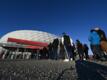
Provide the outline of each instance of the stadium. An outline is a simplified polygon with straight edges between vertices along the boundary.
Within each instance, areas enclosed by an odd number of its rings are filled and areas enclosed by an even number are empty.
[[[10,32],[5,35],[2,37],[1,37],[0,41],[1,51],[0,49],[1,53],[0,57],[4,59],[5,58],[9,58],[13,59],[15,57],[11,55],[15,55],[18,56],[23,54],[23,56],[21,57],[29,59],[27,58],[29,58],[29,54],[30,55],[33,53],[37,53],[37,50],[43,49],[43,48],[48,46],[49,43],[52,43],[55,38],[57,38],[59,37],[53,34],[41,31],[33,30],[19,30],[11,32]]]

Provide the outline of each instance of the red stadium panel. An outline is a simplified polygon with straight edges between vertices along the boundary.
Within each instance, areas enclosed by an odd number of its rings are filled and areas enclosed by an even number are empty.
[[[37,46],[25,46],[25,48],[34,49],[43,49],[43,47]]]
[[[26,40],[19,39],[13,38],[8,38],[8,42],[15,42],[21,44],[31,45],[44,47],[49,45],[48,44],[48,43],[39,42]]]

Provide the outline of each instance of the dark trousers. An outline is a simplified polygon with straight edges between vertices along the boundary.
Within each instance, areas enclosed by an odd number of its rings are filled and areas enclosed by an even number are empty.
[[[66,54],[68,59],[72,58],[72,50],[71,46],[69,46],[65,45],[66,51],[67,53]]]
[[[80,60],[83,60],[84,56],[84,52],[83,49],[79,48],[78,47],[78,52]]]
[[[89,59],[88,50],[86,50],[84,51],[86,59]]]
[[[54,48],[53,51],[55,61],[56,60],[58,59],[58,48]]]
[[[91,49],[95,58],[98,59],[104,57],[104,52],[101,50],[100,45],[90,45],[91,47]]]

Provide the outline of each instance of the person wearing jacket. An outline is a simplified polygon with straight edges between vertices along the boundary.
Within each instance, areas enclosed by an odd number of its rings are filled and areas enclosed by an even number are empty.
[[[83,45],[85,56],[86,60],[89,59],[88,51],[89,49],[87,44],[85,44]]]
[[[63,33],[62,42],[62,43],[64,46],[65,51],[66,55],[65,54],[66,57],[64,61],[68,62],[66,61],[72,61],[73,59],[72,60],[73,55],[72,57],[72,52],[73,40],[69,37],[70,36],[65,33]]]
[[[79,55],[80,60],[83,60],[84,56],[84,49],[82,43],[78,40],[76,40],[76,43],[77,51]]]
[[[52,44],[53,48],[53,52],[54,56],[53,55],[55,61],[56,60],[58,59],[58,53],[59,55],[58,51],[59,39],[57,38],[55,39],[54,40]]]
[[[95,59],[105,60],[103,51],[101,50],[100,45],[100,37],[96,31],[92,29],[90,32],[89,38],[90,44],[91,49],[93,53]]]
[[[105,32],[101,29],[97,27],[96,26],[95,30],[98,34],[99,35],[101,40],[100,41],[101,49],[105,52],[106,52],[107,55],[107,40]]]

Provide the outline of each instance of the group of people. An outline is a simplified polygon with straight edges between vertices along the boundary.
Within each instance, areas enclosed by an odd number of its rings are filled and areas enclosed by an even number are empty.
[[[61,59],[67,62],[68,61],[70,61],[75,60],[77,55],[79,55],[79,59],[81,60],[85,59],[89,59],[88,51],[89,49],[87,45],[88,44],[83,44],[78,40],[77,39],[75,44],[72,39],[71,40],[70,36],[65,33],[63,33],[61,38],[60,39],[58,38],[54,39],[53,42],[49,44],[49,47],[48,45],[46,52],[45,50],[46,53],[45,54],[49,53],[48,54],[48,59],[52,59],[55,60]]]
[[[80,60],[88,59],[90,58],[88,53],[89,49],[88,45],[86,44],[81,43],[80,40],[76,40],[75,44],[72,39],[71,40],[70,36],[65,33],[63,33],[63,37],[62,35],[61,39],[54,39],[53,43],[50,44],[48,48],[49,48],[50,59],[54,59],[56,60],[62,58],[60,59],[64,59],[64,61],[70,61],[75,60],[77,55],[78,55]],[[89,38],[88,39],[90,43],[90,47],[93,54],[93,59],[104,61],[107,60],[107,55],[106,57],[107,51],[107,39],[105,33],[102,29],[98,28],[94,28],[90,30]],[[60,57],[63,56],[63,58]]]

